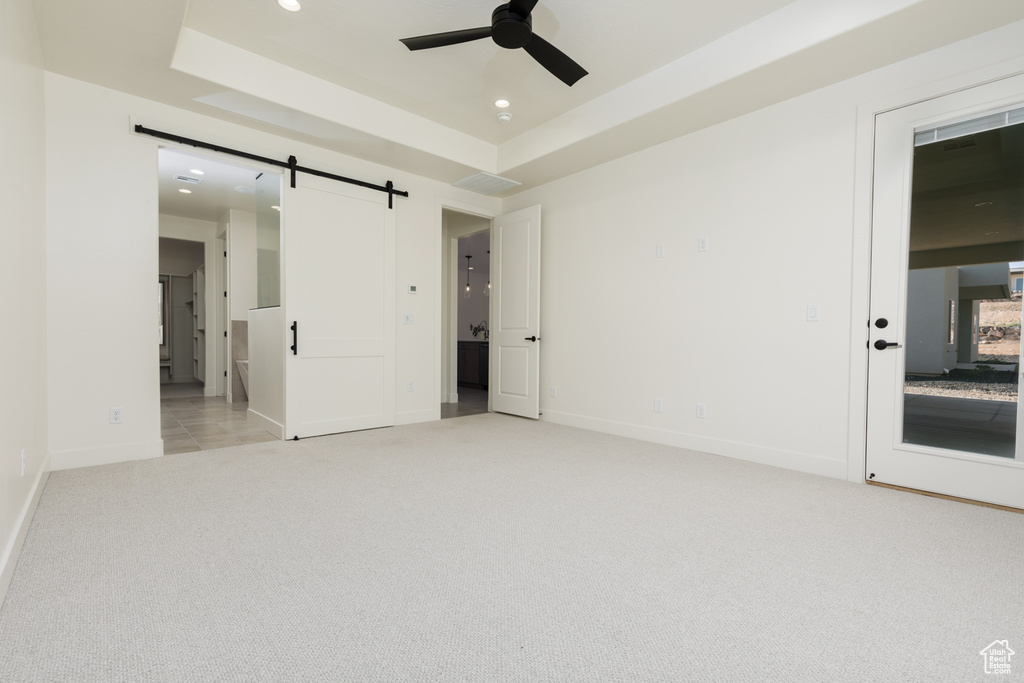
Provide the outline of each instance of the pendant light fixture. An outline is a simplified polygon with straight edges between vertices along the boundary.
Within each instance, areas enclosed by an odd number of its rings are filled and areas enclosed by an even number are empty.
[[[467,254],[467,282],[465,290],[464,298],[470,298],[470,289],[469,270],[471,269],[470,265],[472,256]]]

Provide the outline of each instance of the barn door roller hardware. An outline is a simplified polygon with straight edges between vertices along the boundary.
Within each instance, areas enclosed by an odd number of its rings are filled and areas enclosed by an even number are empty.
[[[137,124],[134,128],[135,132],[178,143],[231,155],[274,166],[289,169],[291,176],[291,187],[296,188],[296,174],[300,172],[359,186],[388,194],[388,209],[393,208],[393,199],[395,195],[406,197],[410,196],[407,191],[396,190],[392,181],[388,180],[385,186],[378,185],[298,165],[296,157],[292,155],[284,162],[269,158],[169,133],[149,129]]]

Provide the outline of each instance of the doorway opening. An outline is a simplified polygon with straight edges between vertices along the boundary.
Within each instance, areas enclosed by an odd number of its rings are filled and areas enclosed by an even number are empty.
[[[203,397],[206,378],[206,317],[205,256],[204,243],[196,241],[161,237],[159,241],[159,263],[158,286],[161,398]]]
[[[490,365],[490,219],[444,208],[442,217],[444,292],[442,308],[443,315],[441,419],[486,413],[489,409]]]
[[[250,422],[248,392],[240,377],[248,367],[249,313],[264,303],[280,305],[280,175],[213,157],[164,146],[158,151],[160,271],[157,278],[160,318],[161,428],[165,454],[190,452],[272,440],[278,438]],[[283,397],[283,384],[275,390]]]

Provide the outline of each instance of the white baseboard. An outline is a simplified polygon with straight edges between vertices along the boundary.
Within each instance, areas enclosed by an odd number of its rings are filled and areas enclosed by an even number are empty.
[[[284,426],[277,422],[251,409],[247,409],[247,422],[254,424],[283,440],[285,433]]]
[[[163,457],[163,439],[156,440],[126,444],[111,445],[91,448],[60,451],[51,452],[51,471],[139,460]]]
[[[395,425],[405,425],[433,421],[440,419],[440,406],[435,409],[431,409],[416,411],[405,412],[396,414]]]
[[[49,474],[49,470],[43,466],[33,485],[32,494],[20,511],[14,527],[14,532],[8,542],[0,559],[0,607],[3,604],[28,530]]]
[[[693,450],[807,473],[845,480],[847,476],[847,461],[834,460],[812,455],[732,441],[583,416],[543,409],[541,420],[549,422]]]

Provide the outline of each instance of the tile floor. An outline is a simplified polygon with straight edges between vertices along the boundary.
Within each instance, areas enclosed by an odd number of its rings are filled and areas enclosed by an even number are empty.
[[[165,455],[215,449],[278,440],[275,436],[258,427],[247,422],[247,402],[227,403],[225,397],[205,397],[201,396],[181,396],[161,399],[161,430]],[[179,390],[165,393],[181,393]]]
[[[474,389],[463,387],[458,387],[459,403],[441,403],[441,419],[488,413],[487,403],[488,399],[488,390]]]
[[[981,400],[941,396],[908,394],[904,394],[904,442],[954,450],[1011,458],[1015,455],[1017,403],[992,400]]]

